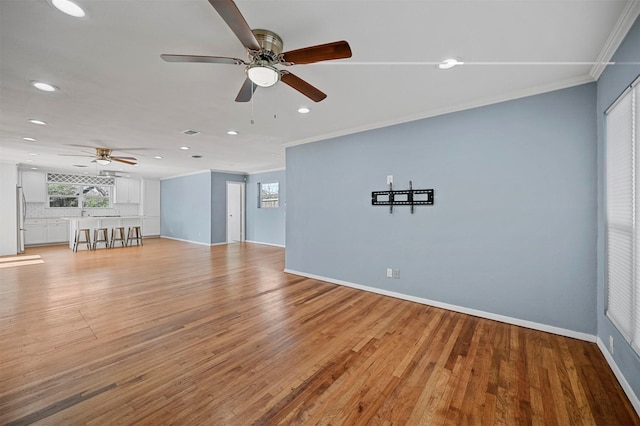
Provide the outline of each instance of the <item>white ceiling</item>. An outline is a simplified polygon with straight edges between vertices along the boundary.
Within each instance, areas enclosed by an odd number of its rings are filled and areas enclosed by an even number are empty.
[[[349,59],[287,68],[329,95],[317,105],[281,82],[272,88],[258,88],[251,103],[233,102],[245,77],[243,67],[217,64],[166,63],[159,58],[161,53],[246,57],[244,48],[207,0],[75,0],[89,15],[77,20],[58,11],[45,0],[0,0],[0,161],[21,163],[22,167],[96,173],[96,164],[88,157],[65,157],[58,154],[82,154],[83,148],[69,145],[120,148],[114,155],[135,156],[140,161],[137,167],[116,163],[103,168],[144,177],[168,177],[205,169],[250,173],[285,167],[285,146],[397,123],[593,81],[603,69],[597,62],[608,60],[640,10],[638,0],[424,0],[420,1],[328,0],[237,0],[237,5],[251,27],[273,30],[283,38],[285,51],[338,40],[348,40],[354,55]],[[434,64],[450,56],[460,57],[466,64],[447,71],[438,70]],[[43,93],[30,86],[32,80],[43,80],[60,88],[59,92]],[[303,116],[296,111],[299,106],[310,106],[311,113]],[[49,123],[41,127],[26,121],[35,117]],[[181,134],[186,128],[200,131],[195,137]],[[226,135],[228,129],[240,131],[238,136]],[[22,137],[35,137],[37,142],[25,142]],[[190,151],[179,150],[180,145],[190,145]]]

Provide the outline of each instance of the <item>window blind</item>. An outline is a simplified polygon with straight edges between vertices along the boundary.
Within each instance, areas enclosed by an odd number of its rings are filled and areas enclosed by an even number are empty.
[[[637,202],[640,198],[640,183],[636,182],[640,174],[640,159],[636,158],[640,154],[638,128],[640,109],[636,106],[640,98],[640,86],[636,84],[607,111],[606,122],[607,151],[606,156],[607,269],[607,315],[636,351],[640,353],[640,233],[638,227],[640,223]]]

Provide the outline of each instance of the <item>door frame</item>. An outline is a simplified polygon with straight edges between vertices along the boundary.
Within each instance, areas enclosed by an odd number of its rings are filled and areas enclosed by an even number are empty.
[[[240,242],[245,241],[245,229],[246,207],[245,192],[246,186],[245,182],[231,181],[226,181],[226,228],[225,226],[226,241],[227,245],[233,241],[229,241],[229,214],[230,216],[229,206],[230,194],[229,189],[230,185],[238,185],[240,188],[240,216],[241,214],[240,223]]]

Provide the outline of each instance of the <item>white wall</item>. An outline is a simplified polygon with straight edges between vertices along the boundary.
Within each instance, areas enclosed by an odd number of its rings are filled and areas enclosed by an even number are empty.
[[[18,181],[17,164],[0,163],[0,200],[3,200],[0,204],[0,256],[11,255],[17,254],[17,215],[16,188]]]

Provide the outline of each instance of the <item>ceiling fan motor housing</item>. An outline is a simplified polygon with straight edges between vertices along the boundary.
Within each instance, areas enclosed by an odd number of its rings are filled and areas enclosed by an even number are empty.
[[[263,29],[254,29],[252,31],[261,49],[259,53],[261,59],[270,59],[277,62],[278,55],[283,51],[283,41],[277,34],[271,31]],[[267,57],[262,57],[263,55]]]
[[[283,41],[278,35],[271,31],[262,29],[256,29],[252,31],[261,49],[257,52],[249,50],[248,53],[251,58],[251,62],[247,67],[245,71],[252,82],[261,87],[270,87],[279,81],[280,77],[280,71],[273,65],[280,62],[279,56],[283,48]]]

